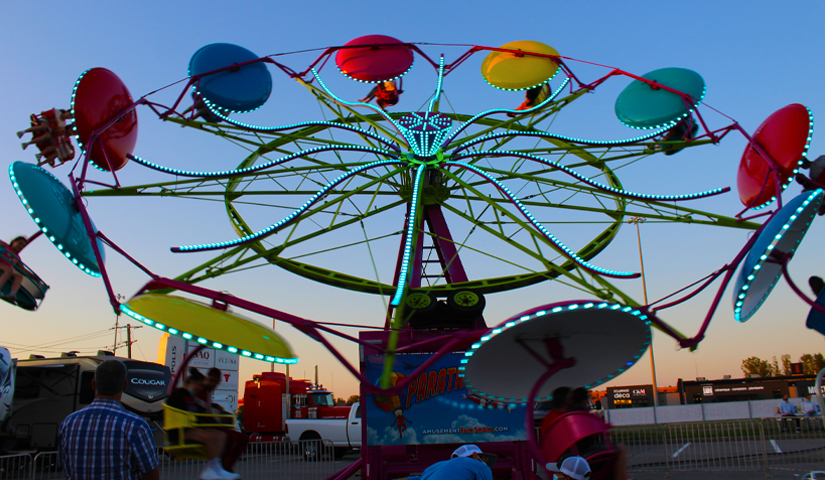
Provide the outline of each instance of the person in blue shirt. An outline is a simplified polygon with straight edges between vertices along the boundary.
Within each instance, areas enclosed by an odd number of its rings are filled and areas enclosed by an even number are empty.
[[[120,402],[126,385],[127,367],[119,360],[107,360],[96,367],[92,386],[96,396],[90,405],[67,416],[61,424],[59,432],[59,458],[67,478],[74,480],[159,480],[158,460],[150,427],[143,418],[127,410]]]
[[[796,407],[790,402],[787,393],[783,398],[779,405],[779,414],[783,417],[794,418],[796,425],[796,430],[799,431],[801,430],[800,426],[800,421],[796,416]],[[784,431],[784,420],[782,428]]]
[[[453,452],[450,460],[439,462],[432,465],[425,469],[421,476],[409,476],[406,480],[492,480],[492,472],[491,467],[496,463],[497,455],[483,453],[477,445],[468,444],[460,447]]]

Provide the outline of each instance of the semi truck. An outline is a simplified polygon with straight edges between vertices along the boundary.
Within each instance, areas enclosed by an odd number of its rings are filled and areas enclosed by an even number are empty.
[[[357,402],[351,406],[336,406],[332,392],[328,391],[316,382],[314,384],[307,380],[296,380],[277,372],[266,372],[254,375],[245,385],[243,400],[243,429],[251,434],[251,441],[289,440],[293,441],[330,440],[335,447],[336,455],[340,455],[353,448],[360,448],[361,440],[361,407]],[[308,458],[312,458],[315,450],[309,448],[306,454]]]

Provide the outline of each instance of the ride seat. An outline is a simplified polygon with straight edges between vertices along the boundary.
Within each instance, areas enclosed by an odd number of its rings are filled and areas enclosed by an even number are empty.
[[[185,439],[185,430],[195,428],[220,428],[233,429],[237,426],[235,416],[230,414],[201,414],[175,408],[165,404],[163,405],[164,418],[163,430],[167,442],[163,449],[166,453],[179,459],[209,460],[204,445],[196,442],[187,443]]]
[[[572,411],[559,416],[542,434],[540,445],[546,460],[554,463],[568,455],[577,455],[586,459],[590,465],[592,473],[591,480],[597,480],[611,478],[617,458],[619,453],[610,440],[609,426],[600,417],[584,411]]]
[[[36,310],[42,302],[46,292],[50,287],[41,279],[23,262],[19,258],[15,253],[7,249],[4,245],[0,244],[0,261],[11,265],[15,272],[23,276],[23,280],[17,292],[16,305],[21,308],[28,310]],[[12,278],[3,285],[0,285],[0,293],[5,294],[10,293]],[[19,261],[26,268],[22,268],[14,263],[12,259]]]

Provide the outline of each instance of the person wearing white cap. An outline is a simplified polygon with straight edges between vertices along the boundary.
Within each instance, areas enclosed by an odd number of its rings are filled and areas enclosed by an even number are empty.
[[[477,445],[467,444],[456,449],[451,455],[451,459],[436,463],[425,469],[420,477],[409,476],[407,480],[492,480],[492,467],[497,460],[497,455],[483,453]]]
[[[554,477],[558,480],[565,480],[569,479],[578,480],[589,480],[591,472],[588,462],[583,458],[579,456],[571,456],[554,463],[548,463],[546,466],[547,470],[554,473]]]

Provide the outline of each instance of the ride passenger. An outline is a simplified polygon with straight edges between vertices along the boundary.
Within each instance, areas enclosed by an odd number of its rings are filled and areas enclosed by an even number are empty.
[[[662,141],[681,141],[688,142],[694,139],[698,130],[698,124],[692,116],[688,116],[688,117],[680,121],[663,136]],[[684,145],[675,144],[662,146],[662,150],[666,156],[672,155],[684,149]]]
[[[226,444],[221,459],[222,467],[229,472],[234,472],[234,465],[246,449],[249,441],[249,437],[241,432],[235,430],[227,429],[222,431],[227,435]],[[203,389],[199,397],[204,403],[208,409],[206,413],[232,414],[224,409],[221,405],[213,402],[212,394],[220,383],[222,373],[220,369],[212,366],[209,370],[203,381]]]
[[[185,429],[185,440],[204,444],[209,460],[199,477],[202,480],[238,480],[241,476],[227,471],[221,466],[221,458],[227,442],[227,436],[225,432],[219,429],[201,428]],[[205,377],[195,367],[189,367],[189,374],[184,383],[183,387],[174,390],[168,398],[166,403],[170,406],[178,409],[196,413],[206,413],[210,410],[200,397],[203,393]]]
[[[525,99],[519,106],[514,109],[518,111],[530,109],[543,102],[549,98],[551,91],[549,84],[545,83],[542,85],[525,90]],[[515,117],[516,113],[512,112],[506,114],[510,117]]]
[[[20,144],[24,150],[31,145],[36,145],[40,151],[36,156],[39,165],[49,163],[53,168],[57,159],[62,163],[74,157],[74,151],[68,136],[76,133],[73,125],[66,126],[66,121],[73,118],[70,111],[59,109],[52,109],[41,113],[39,117],[35,115],[31,116],[31,127],[25,130],[17,132],[18,137],[22,137],[26,133],[32,133],[32,140]]]
[[[369,92],[367,96],[358,100],[359,102],[366,103],[370,102],[374,98],[376,98],[376,102],[380,108],[385,109],[386,106],[396,105],[399,100],[399,96],[402,92],[393,80],[388,80],[378,84]]]
[[[544,435],[558,418],[569,410],[571,403],[571,391],[570,387],[564,386],[555,388],[552,395],[551,405],[552,410],[546,414],[541,423],[540,430],[541,434]]]
[[[0,298],[12,303],[16,303],[17,294],[24,277],[22,273],[19,273],[15,266],[26,271],[30,271],[20,260],[19,253],[28,243],[27,237],[19,236],[13,239],[9,245],[0,240],[0,244],[5,247],[7,251],[0,254],[0,288],[1,290],[10,279],[11,281],[10,293],[0,295]]]

